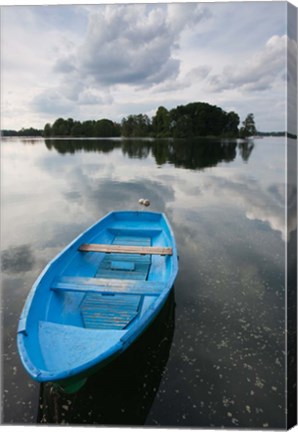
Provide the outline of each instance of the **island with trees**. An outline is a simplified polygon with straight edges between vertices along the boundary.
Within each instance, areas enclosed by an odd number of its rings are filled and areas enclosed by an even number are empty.
[[[129,115],[121,120],[121,124],[105,118],[94,120],[80,121],[69,118],[65,119],[61,118],[56,119],[53,124],[47,123],[42,130],[31,128],[26,129],[24,128],[19,131],[9,130],[1,130],[1,136],[29,136],[33,137],[42,136],[46,138],[83,137],[96,138],[128,137],[137,138],[147,137],[158,138],[195,138],[200,137],[233,138],[246,138],[258,134],[255,124],[254,116],[251,112],[247,116],[239,129],[240,117],[235,111],[228,112],[217,106],[202,102],[193,102],[185,105],[181,105],[169,110],[163,106],[159,106],[155,114],[152,118],[145,114]]]
[[[121,123],[117,123],[107,119],[102,119],[95,121],[85,121],[81,122],[71,119],[57,119],[52,125],[46,124],[44,130],[44,137],[121,137],[133,137],[137,138],[142,137],[167,138],[187,138],[213,136],[216,137],[238,137],[239,133],[238,127],[240,120],[238,115],[234,112],[226,112],[220,108],[206,103],[196,102],[185,105],[177,106],[176,108],[169,110],[162,106],[158,108],[155,115],[151,118],[145,114],[129,115],[122,119]]]

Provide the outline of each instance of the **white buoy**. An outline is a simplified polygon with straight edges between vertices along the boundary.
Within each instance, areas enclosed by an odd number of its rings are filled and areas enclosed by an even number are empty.
[[[143,199],[139,199],[138,203],[141,205],[144,205],[144,199],[142,198]]]

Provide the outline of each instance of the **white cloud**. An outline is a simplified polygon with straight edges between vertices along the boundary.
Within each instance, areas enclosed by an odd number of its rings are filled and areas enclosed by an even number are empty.
[[[146,5],[134,5],[108,6],[90,14],[88,31],[85,40],[77,49],[75,55],[71,57],[67,56],[58,60],[56,67],[60,72],[76,70],[81,79],[87,79],[95,85],[110,86],[117,84],[126,84],[148,86],[162,82],[167,79],[175,79],[179,72],[180,61],[174,57],[174,51],[178,48],[180,35],[184,30],[196,24],[208,15],[203,7],[193,4],[188,5],[166,5],[154,7]]]
[[[73,113],[74,107],[73,102],[66,98],[62,97],[60,93],[55,89],[48,89],[47,91],[42,93],[38,95],[32,100],[31,105],[36,111],[56,116],[64,116],[69,117]]]
[[[123,97],[125,93],[125,87],[130,86],[129,95],[133,96],[134,90],[139,88],[143,91],[160,83],[174,82],[179,74],[180,60],[173,55],[178,48],[181,35],[199,22],[209,17],[208,10],[200,5],[190,4],[188,5],[162,5],[158,6],[142,5],[108,5],[90,9],[88,30],[81,43],[76,46],[64,40],[64,46],[68,46],[64,54],[60,48],[52,70],[58,77],[57,85],[51,90],[46,89],[33,98],[32,105],[35,109],[54,114],[56,108],[60,116],[65,108],[65,115],[69,115],[68,105],[67,101],[77,102],[75,112],[80,113],[82,105],[92,105],[102,109],[116,100],[118,104],[124,104]],[[185,83],[181,83],[181,88],[185,87]],[[196,68],[202,72],[204,68]],[[111,88],[115,96],[111,95]]]
[[[283,81],[286,73],[286,53],[287,35],[282,36],[274,35],[267,41],[266,45],[251,57],[247,59],[241,64],[238,60],[232,65],[225,66],[221,74],[212,75],[209,80],[209,84],[212,91],[220,91],[232,89],[240,89],[243,91],[258,91],[270,89],[278,81]]]
[[[191,3],[186,4],[184,3],[172,3],[167,6],[168,12],[167,19],[168,25],[173,35],[178,34],[178,35],[187,28],[191,28],[198,25],[203,20],[211,18],[212,15],[210,10],[201,4]]]
[[[220,106],[226,110],[234,109],[242,117],[253,111],[260,130],[283,130],[285,125],[284,116],[286,75],[283,65],[286,24],[286,7],[279,2],[235,4],[224,3],[113,4],[109,5],[20,7],[3,8],[1,19],[2,33],[1,47],[2,53],[2,128],[40,127],[60,116],[72,116],[77,119],[96,118],[101,115],[120,121],[121,117],[136,113],[150,114],[161,105],[171,108],[177,105],[194,101],[203,101]]]
[[[287,86],[288,105],[287,114],[287,121],[288,131],[294,134],[297,134],[297,41],[292,39],[288,39],[287,50]]]

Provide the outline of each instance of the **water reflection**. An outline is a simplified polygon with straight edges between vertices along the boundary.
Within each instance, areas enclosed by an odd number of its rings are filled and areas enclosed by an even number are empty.
[[[8,273],[15,273],[26,272],[32,270],[35,261],[33,253],[30,246],[26,244],[27,245],[22,245],[14,247],[11,247],[1,252],[1,268],[3,272]]]
[[[124,156],[131,158],[144,159],[152,155],[157,165],[162,165],[169,163],[175,166],[190,169],[201,169],[214,166],[221,162],[230,162],[235,159],[237,152],[237,141],[223,141],[196,139],[196,140],[157,140],[135,139],[115,140],[111,139],[93,140],[89,140],[45,139],[45,146],[50,150],[54,149],[62,154],[80,152],[78,151],[108,153],[116,149],[121,149]],[[242,157],[248,160],[254,147],[253,143],[241,143],[238,144]]]
[[[221,162],[230,162],[234,160],[236,156],[236,151],[237,145],[236,141],[218,141],[190,140],[186,141],[182,140],[162,143],[154,142],[152,148],[152,153],[155,158],[157,164],[161,165],[165,163],[173,164],[176,167],[180,167],[195,170],[215,166]]]
[[[240,154],[243,160],[243,161],[248,162],[254,147],[254,142],[250,140],[246,140],[248,141],[243,141],[239,142],[238,146]]]
[[[45,144],[49,151],[50,150],[55,149],[58,153],[62,154],[66,154],[68,153],[73,154],[77,152],[83,151],[88,152],[95,152],[110,153],[115,149],[121,147],[121,142],[118,140],[111,140],[105,139],[101,140],[85,139],[45,139]]]
[[[110,387],[105,375],[98,375],[77,397],[65,398],[58,394],[51,395],[49,386],[42,388],[39,421],[108,424],[145,424],[149,426],[283,428],[285,416],[284,381],[285,268],[284,257],[286,238],[285,201],[296,208],[296,188],[294,183],[285,188],[285,142],[280,138],[265,138],[254,143],[208,141],[134,140],[46,140],[35,140],[33,145],[24,145],[19,139],[1,142],[2,169],[2,256],[3,278],[2,283],[3,303],[3,418],[5,423],[35,423],[40,388],[27,376],[18,359],[15,343],[17,321],[27,293],[41,270],[71,240],[109,211],[121,209],[137,209],[140,196],[150,199],[152,211],[165,211],[174,231],[180,258],[178,275],[175,286],[175,330],[171,347],[167,346],[172,336],[167,336],[163,346],[166,353],[161,359],[154,338],[161,336],[158,329],[139,352],[137,361],[127,360],[127,369],[120,367],[108,376],[114,386]],[[288,231],[296,235],[296,220],[288,213]],[[145,363],[146,355],[160,372],[155,375]],[[114,398],[117,408],[117,414],[110,411]],[[288,265],[294,267],[294,257],[289,256]],[[134,373],[140,363],[144,373]],[[117,378],[122,383],[117,396]],[[142,395],[145,395],[144,408],[140,407]],[[145,350],[147,344],[153,348],[151,354]],[[288,297],[289,304],[295,304],[295,299]]]
[[[50,384],[41,385],[40,392],[40,402],[38,416],[38,423],[71,424],[143,425],[158,390],[168,359],[174,331],[174,323],[175,307],[174,292],[173,289],[164,307],[152,325],[124,354],[100,372],[90,378],[82,389],[74,395],[67,395],[61,392]]]

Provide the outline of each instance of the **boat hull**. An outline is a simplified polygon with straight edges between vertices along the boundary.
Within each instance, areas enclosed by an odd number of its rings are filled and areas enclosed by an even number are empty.
[[[52,382],[60,386],[67,392],[77,391],[84,383],[87,378],[125,351],[152,322],[160,311],[169,294],[178,271],[177,251],[174,236],[168,221],[162,213],[125,211],[110,213],[87,230],[66,247],[44,270],[34,285],[28,297],[19,321],[17,340],[19,354],[25,368],[32,378],[39,382]]]

